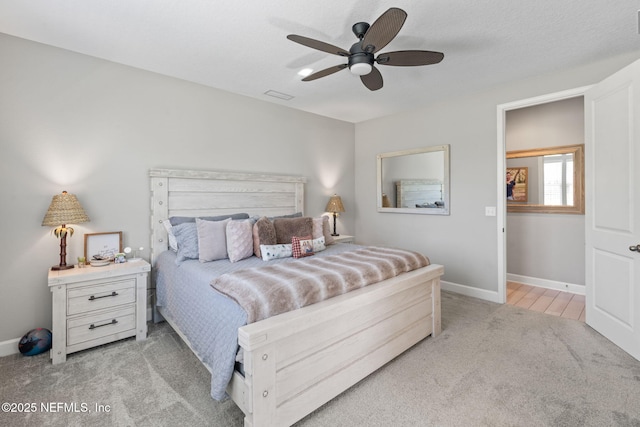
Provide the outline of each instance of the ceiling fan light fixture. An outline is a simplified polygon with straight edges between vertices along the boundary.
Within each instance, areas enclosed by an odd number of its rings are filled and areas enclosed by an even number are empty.
[[[297,74],[302,77],[306,77],[312,74],[314,70],[310,68],[305,68],[301,70],[297,73]]]
[[[351,73],[358,76],[361,76],[369,74],[372,70],[372,65],[368,63],[360,62],[362,63],[356,63],[351,65],[350,68]]]

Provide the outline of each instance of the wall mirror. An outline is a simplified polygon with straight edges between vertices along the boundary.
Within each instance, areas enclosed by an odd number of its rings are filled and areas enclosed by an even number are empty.
[[[378,154],[377,159],[377,212],[387,212],[421,214],[449,215],[449,144],[430,147]]]
[[[576,145],[506,152],[506,184],[507,212],[514,212],[561,213],[584,214],[584,144]]]

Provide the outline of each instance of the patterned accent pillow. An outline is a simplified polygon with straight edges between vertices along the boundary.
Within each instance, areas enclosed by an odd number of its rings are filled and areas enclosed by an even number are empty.
[[[264,261],[268,261],[274,259],[283,258],[287,258],[292,256],[292,244],[277,244],[275,245],[260,245],[261,257]]]
[[[292,253],[294,258],[299,258],[313,255],[314,253],[313,240],[311,235],[302,237],[294,236],[292,238]]]
[[[185,223],[171,227],[176,238],[177,244],[177,251],[176,264],[179,264],[188,259],[198,259],[199,255],[198,240],[198,235],[196,225],[195,223]]]
[[[272,222],[266,217],[262,217],[257,220],[253,227],[253,236],[254,252],[255,256],[262,258],[261,251],[261,245],[276,245],[276,234],[275,229]]]
[[[253,226],[251,220],[232,220],[227,224],[226,231],[227,254],[230,262],[236,262],[254,255],[253,240]]]
[[[312,243],[313,245],[313,252],[319,252],[325,250],[326,248],[324,236],[321,237],[313,239]]]
[[[200,262],[208,262],[228,258],[227,251],[226,232],[226,228],[231,219],[219,221],[208,221],[197,218],[196,223],[198,242],[198,248],[199,254],[198,258]]]

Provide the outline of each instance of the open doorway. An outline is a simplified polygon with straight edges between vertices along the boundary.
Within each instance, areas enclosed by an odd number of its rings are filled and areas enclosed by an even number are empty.
[[[515,165],[507,163],[506,152],[510,151],[576,144],[576,138],[581,139],[578,143],[584,143],[584,122],[583,93],[589,88],[584,87],[498,106],[498,252],[499,302],[507,302],[507,282],[512,281],[559,291],[568,291],[584,295],[584,228],[584,216],[540,213],[523,213],[513,214],[507,212],[505,176],[507,168]],[[569,117],[581,117],[580,122],[569,126],[574,128],[559,131],[563,122],[570,121]],[[575,132],[580,127],[581,132]],[[577,111],[570,110],[578,107]]]

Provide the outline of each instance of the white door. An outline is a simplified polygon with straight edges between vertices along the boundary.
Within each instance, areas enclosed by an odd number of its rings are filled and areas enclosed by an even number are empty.
[[[636,61],[588,90],[585,96],[585,159],[586,197],[586,323],[634,357],[640,360],[640,61]]]

